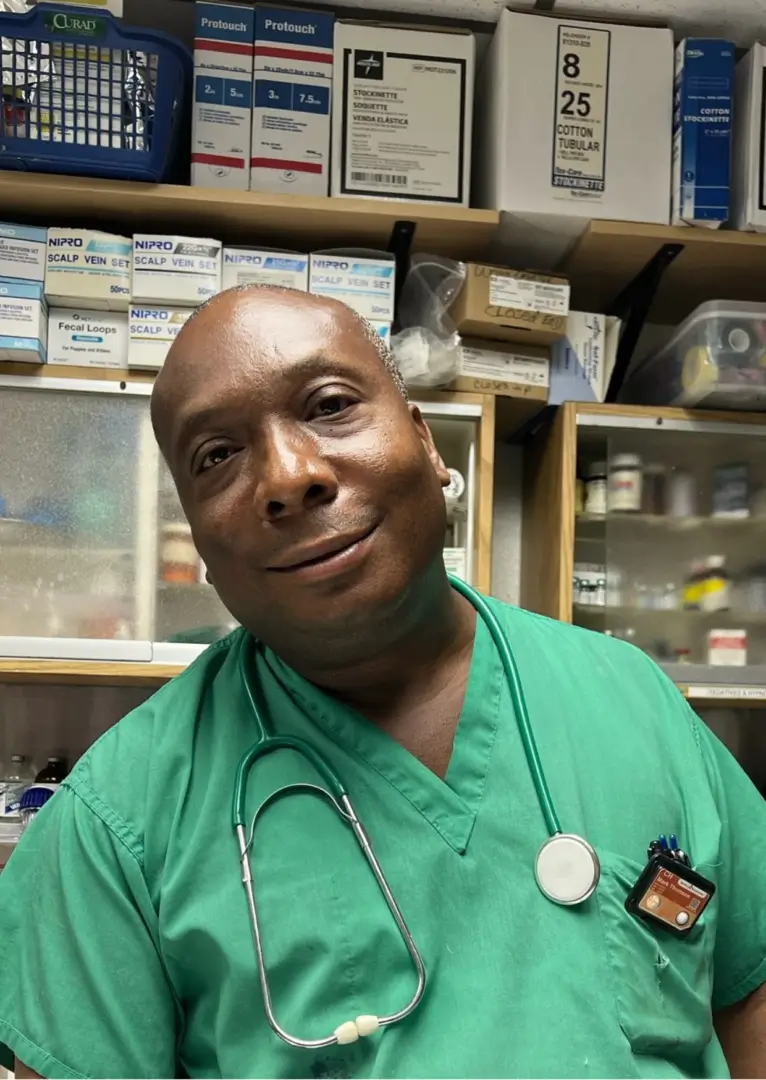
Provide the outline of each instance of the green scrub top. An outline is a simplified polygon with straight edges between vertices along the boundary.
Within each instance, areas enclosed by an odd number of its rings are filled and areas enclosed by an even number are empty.
[[[28,830],[0,880],[0,1041],[45,1077],[710,1077],[728,1074],[710,1012],[741,999],[766,980],[766,805],[739,768],[647,656],[629,645],[493,602],[515,653],[546,774],[565,830],[582,833],[599,852],[603,872],[595,896],[578,908],[555,907],[537,890],[532,864],[546,834],[496,649],[479,619],[470,676],[446,781],[442,781],[382,731],[309,684],[240,631],[208,650],[193,666],[98,740]],[[306,738],[330,761],[345,782],[424,958],[429,980],[422,1004],[407,1020],[354,1044],[314,1051],[290,1048],[271,1032],[264,1015],[230,809],[235,772],[256,731],[242,688],[242,655],[268,709],[272,729]],[[320,1039],[357,1014],[395,1012],[409,1001],[416,981],[411,961],[348,826],[317,796],[295,794],[268,807],[255,832],[253,867],[276,1016],[287,1031],[305,1039]],[[688,939],[681,941],[626,914],[624,898],[645,864],[647,844],[660,833],[675,834],[699,870],[718,884],[714,899]],[[252,773],[247,800],[251,815],[271,791],[292,780],[317,781],[309,765],[286,750],[264,760]]]

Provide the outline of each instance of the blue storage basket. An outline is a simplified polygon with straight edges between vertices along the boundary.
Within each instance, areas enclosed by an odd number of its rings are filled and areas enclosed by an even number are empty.
[[[0,168],[154,182],[175,178],[170,173],[188,168],[188,134],[193,65],[191,53],[171,36],[155,31],[126,28],[109,13],[86,8],[40,4],[26,14],[0,13]]]

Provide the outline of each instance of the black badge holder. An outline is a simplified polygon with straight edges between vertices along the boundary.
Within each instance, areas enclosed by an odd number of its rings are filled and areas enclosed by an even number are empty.
[[[715,892],[715,884],[692,869],[687,855],[679,849],[673,836],[670,845],[664,836],[649,846],[648,862],[626,899],[625,908],[631,915],[653,924],[681,938],[687,937],[701,916]]]

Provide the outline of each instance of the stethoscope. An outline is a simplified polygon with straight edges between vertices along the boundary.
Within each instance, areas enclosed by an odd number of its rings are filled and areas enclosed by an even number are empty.
[[[258,731],[257,740],[242,759],[237,772],[233,803],[233,824],[239,845],[243,884],[246,892],[264,1007],[268,1022],[276,1034],[292,1047],[314,1050],[337,1044],[348,1044],[407,1018],[417,1007],[425,993],[426,969],[408,926],[390,888],[368,836],[353,807],[341,778],[321,754],[305,740],[291,735],[269,735],[256,703],[247,673],[243,646],[240,665],[244,687]],[[366,1014],[344,1022],[326,1039],[302,1040],[285,1032],[275,1017],[264,955],[249,852],[258,818],[273,801],[296,791],[308,791],[326,798],[351,828],[382,893],[414,965],[417,978],[416,990],[406,1007],[388,1016]],[[588,899],[597,887],[601,868],[595,851],[580,835],[563,833],[542,767],[517,668],[506,634],[484,597],[460,579],[449,576],[451,586],[464,596],[483,620],[500,655],[517,721],[526,760],[549,835],[537,854],[534,870],[539,889],[550,901],[562,905],[577,905]],[[245,824],[247,783],[250,771],[257,761],[276,750],[290,749],[307,759],[327,786],[299,782],[286,785],[264,800],[253,815],[248,837]]]

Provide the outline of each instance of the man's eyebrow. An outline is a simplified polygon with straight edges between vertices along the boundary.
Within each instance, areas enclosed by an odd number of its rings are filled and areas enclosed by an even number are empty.
[[[284,382],[299,383],[314,375],[323,374],[334,374],[340,376],[360,375],[358,365],[353,366],[339,358],[320,352],[304,358],[290,365],[289,369],[281,372],[280,377]],[[186,412],[177,425],[172,444],[174,452],[183,447],[196,432],[211,424],[220,423],[222,416],[233,408],[227,403],[212,403],[200,409],[192,409]]]
[[[213,404],[201,409],[187,411],[176,427],[172,443],[173,453],[184,446],[197,431],[207,426],[220,417],[226,406],[219,404]]]

